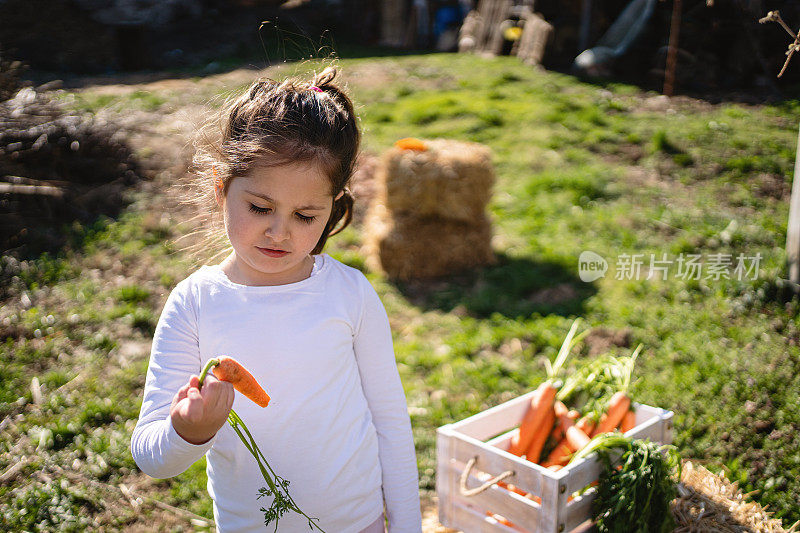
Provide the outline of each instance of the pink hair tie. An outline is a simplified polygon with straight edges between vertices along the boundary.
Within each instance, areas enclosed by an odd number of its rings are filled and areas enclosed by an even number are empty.
[[[311,90],[318,92],[324,92],[319,87],[313,86],[312,85]]]

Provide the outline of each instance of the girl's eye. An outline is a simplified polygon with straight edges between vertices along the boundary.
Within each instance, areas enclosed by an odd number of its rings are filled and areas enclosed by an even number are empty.
[[[313,216],[306,216],[299,213],[296,213],[297,217],[302,221],[308,224],[310,224],[314,221],[315,217]]]
[[[261,214],[265,214],[269,212],[271,210],[268,208],[262,208],[257,206],[253,204],[250,204],[250,211],[256,213]]]

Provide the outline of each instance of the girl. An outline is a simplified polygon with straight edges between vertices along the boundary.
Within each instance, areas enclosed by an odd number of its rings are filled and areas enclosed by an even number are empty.
[[[198,178],[212,184],[208,197],[220,209],[232,251],[219,265],[204,265],[175,287],[165,304],[155,332],[141,411],[131,442],[132,455],[142,471],[156,478],[174,477],[207,453],[208,486],[219,532],[264,531],[263,508],[271,502],[255,498],[264,482],[254,460],[225,421],[232,406],[253,431],[257,443],[277,474],[290,481],[289,492],[299,507],[328,533],[384,532],[384,503],[390,532],[421,532],[421,518],[415,452],[404,393],[395,362],[388,319],[377,294],[361,272],[321,253],[327,239],[350,223],[354,200],[347,189],[361,138],[351,101],[334,83],[335,69],[329,67],[310,82],[258,80],[222,114],[222,135],[215,148],[200,148],[195,158]],[[271,404],[264,409],[235,393],[230,385],[210,377],[198,390],[198,373],[209,358],[229,354],[248,368],[271,396]],[[307,518],[289,511],[279,519],[280,532],[308,531]]]

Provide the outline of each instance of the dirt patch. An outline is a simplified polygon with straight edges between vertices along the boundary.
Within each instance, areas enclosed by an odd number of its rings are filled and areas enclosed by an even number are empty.
[[[434,495],[424,495],[421,497],[422,519],[422,527],[423,533],[455,533],[459,530],[448,528],[440,524],[438,518],[438,498]]]
[[[578,292],[572,284],[568,283],[562,283],[553,287],[548,287],[534,292],[528,297],[528,301],[534,304],[539,304],[556,305],[573,299],[578,296]]]
[[[783,200],[789,197],[791,192],[791,186],[783,176],[778,174],[762,173],[757,176],[753,189],[753,192],[761,198],[772,198],[778,200]]]
[[[630,347],[632,338],[632,330],[626,328],[619,330],[615,330],[603,327],[592,329],[586,337],[584,341],[587,346],[589,351],[589,355],[599,355],[608,352],[615,347],[622,347],[626,348]]]

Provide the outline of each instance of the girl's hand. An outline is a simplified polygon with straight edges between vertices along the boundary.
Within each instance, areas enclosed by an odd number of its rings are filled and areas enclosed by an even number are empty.
[[[191,377],[189,382],[180,389],[173,399],[170,411],[171,421],[178,435],[188,442],[194,444],[202,444],[210,440],[225,423],[233,405],[234,395],[234,388],[230,383],[219,381],[209,374],[204,381],[202,390],[198,389],[199,383],[199,377],[195,375]]]

